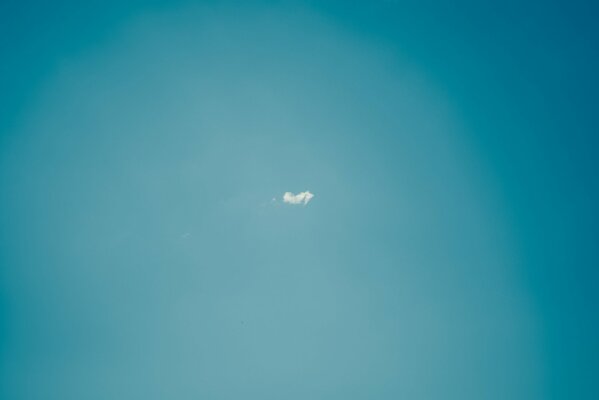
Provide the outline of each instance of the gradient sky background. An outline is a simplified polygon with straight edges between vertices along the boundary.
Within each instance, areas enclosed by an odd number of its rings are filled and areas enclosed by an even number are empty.
[[[484,2],[397,1],[215,2],[142,1],[40,2],[3,0],[0,9],[0,399],[599,399],[599,224],[598,133],[599,9],[589,1],[509,1],[491,5]],[[306,207],[280,204],[282,193],[308,190],[316,195]]]

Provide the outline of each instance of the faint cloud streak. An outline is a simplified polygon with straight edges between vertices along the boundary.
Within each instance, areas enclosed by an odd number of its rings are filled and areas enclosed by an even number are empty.
[[[283,202],[289,204],[296,205],[301,204],[306,205],[314,196],[315,195],[311,193],[308,191],[304,191],[306,192],[302,192],[295,195],[293,193],[289,192],[284,193],[283,198]]]

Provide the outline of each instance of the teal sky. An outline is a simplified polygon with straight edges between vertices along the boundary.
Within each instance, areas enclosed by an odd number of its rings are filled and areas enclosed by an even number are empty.
[[[0,397],[4,399],[535,399],[599,399],[599,194],[598,7],[589,1],[509,1],[494,5],[471,1],[366,1],[244,2],[114,1],[68,2],[3,1],[0,7]],[[314,193],[308,204],[286,204],[283,194]]]

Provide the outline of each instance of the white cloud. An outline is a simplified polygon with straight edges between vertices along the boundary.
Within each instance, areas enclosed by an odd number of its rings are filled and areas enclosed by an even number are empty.
[[[284,193],[283,198],[283,200],[285,203],[297,205],[298,204],[302,204],[306,205],[314,196],[315,195],[309,192],[310,191],[307,191],[299,193],[296,195],[292,194],[294,193],[288,192]]]

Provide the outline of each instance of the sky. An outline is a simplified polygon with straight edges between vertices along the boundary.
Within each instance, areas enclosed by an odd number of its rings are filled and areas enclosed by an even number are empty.
[[[499,3],[422,1],[138,1],[42,2],[5,0],[0,5],[0,371],[0,398],[7,399],[435,399],[595,399],[599,397],[599,178],[597,6],[590,1],[508,1]]]

